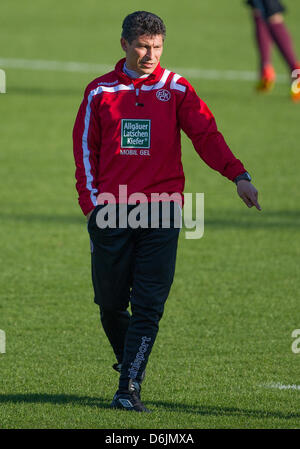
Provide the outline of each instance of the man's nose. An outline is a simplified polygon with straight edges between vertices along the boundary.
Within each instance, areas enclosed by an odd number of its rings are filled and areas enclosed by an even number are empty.
[[[151,60],[153,59],[154,53],[154,49],[151,47],[150,46],[147,50],[147,57]]]

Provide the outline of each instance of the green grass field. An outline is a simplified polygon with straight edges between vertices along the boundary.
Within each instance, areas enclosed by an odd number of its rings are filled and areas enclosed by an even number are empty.
[[[147,369],[147,377],[143,386],[143,402],[154,411],[148,415],[109,410],[109,404],[117,387],[118,375],[110,368],[115,359],[99,323],[98,308],[94,305],[90,273],[89,241],[85,221],[77,204],[71,134],[75,117],[85,86],[100,73],[20,69],[2,66],[7,75],[7,94],[0,94],[1,264],[0,328],[6,332],[6,354],[0,354],[0,428],[169,429],[216,428],[300,428],[300,388],[275,388],[276,384],[300,386],[300,355],[292,352],[292,331],[300,328],[299,298],[300,214],[299,176],[300,106],[289,102],[289,84],[278,83],[271,95],[259,96],[254,92],[254,82],[239,80],[189,79],[214,113],[218,124],[233,152],[243,161],[260,193],[261,212],[246,207],[236,195],[235,186],[203,163],[187,138],[183,136],[183,159],[186,177],[186,192],[205,192],[205,234],[201,240],[185,240],[183,230],[180,238],[175,279],[160,326],[160,330]],[[119,45],[121,22],[127,13],[150,7],[137,1],[103,3],[93,0],[82,2],[41,0],[37,3],[17,1],[1,5],[0,28],[1,58],[95,63],[112,66],[122,55]],[[153,0],[150,9],[165,18],[167,35],[162,65],[169,68],[256,71],[257,62],[248,10],[241,0],[179,3]],[[290,5],[286,21],[296,44],[300,42],[300,5],[286,1]],[[274,50],[274,64],[279,74],[286,74],[286,66]]]

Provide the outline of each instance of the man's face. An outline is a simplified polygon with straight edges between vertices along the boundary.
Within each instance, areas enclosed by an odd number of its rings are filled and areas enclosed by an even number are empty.
[[[163,35],[155,35],[151,36],[145,34],[138,37],[130,43],[122,37],[121,40],[121,45],[126,54],[126,64],[128,69],[136,71],[140,75],[150,74],[154,71],[158,64],[163,50]]]

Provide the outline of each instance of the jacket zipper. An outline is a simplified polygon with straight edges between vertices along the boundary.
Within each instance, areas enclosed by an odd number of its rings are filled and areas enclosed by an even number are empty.
[[[136,101],[135,106],[138,106],[143,107],[144,105],[144,104],[139,102],[139,100],[140,88],[136,88],[135,90],[136,96]]]

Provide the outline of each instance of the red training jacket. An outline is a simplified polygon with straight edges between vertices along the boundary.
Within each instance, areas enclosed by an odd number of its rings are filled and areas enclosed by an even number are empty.
[[[123,71],[125,59],[122,59],[111,72],[97,78],[88,85],[78,112],[73,131],[74,155],[76,167],[76,186],[79,196],[79,203],[84,214],[88,214],[97,204],[97,196],[101,193],[110,192],[119,202],[119,185],[127,185],[128,196],[136,192],[144,193],[150,202],[152,193],[183,193],[185,180],[181,159],[181,146],[180,129],[184,131],[191,140],[197,152],[207,165],[231,180],[246,171],[243,165],[232,153],[218,129],[214,118],[207,106],[197,95],[194,89],[185,78],[158,65],[153,73],[146,78],[131,79]]]

